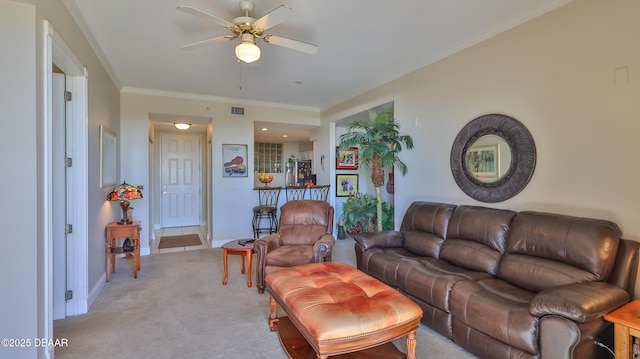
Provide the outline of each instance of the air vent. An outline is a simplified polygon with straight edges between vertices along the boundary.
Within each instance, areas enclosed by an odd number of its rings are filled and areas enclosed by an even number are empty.
[[[231,114],[236,115],[244,116],[244,111],[245,109],[241,107],[231,107]]]

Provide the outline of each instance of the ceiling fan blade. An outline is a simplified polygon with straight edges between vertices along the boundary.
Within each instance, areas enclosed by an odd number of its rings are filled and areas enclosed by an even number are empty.
[[[216,23],[221,26],[228,28],[234,28],[234,24],[228,21],[190,6],[177,6],[177,10],[210,20]]]
[[[275,45],[284,47],[303,52],[309,54],[315,54],[318,50],[318,46],[311,44],[278,36],[274,35],[267,35],[262,39],[266,42]]]
[[[270,12],[266,14],[254,22],[254,27],[258,28],[264,31],[281,23],[288,19],[292,13],[292,9],[284,5],[281,5],[276,8]]]
[[[185,50],[191,50],[211,44],[227,41],[237,38],[234,36],[228,35],[230,36],[225,36],[213,38],[205,40],[190,44],[180,47],[180,49]]]

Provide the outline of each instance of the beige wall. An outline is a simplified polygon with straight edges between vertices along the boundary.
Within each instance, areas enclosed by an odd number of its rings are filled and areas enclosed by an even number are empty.
[[[640,168],[635,147],[640,130],[640,20],[640,2],[633,0],[578,0],[495,37],[323,112],[323,122],[331,122],[391,100],[395,101],[395,117],[401,124],[401,130],[414,136],[415,148],[400,155],[410,169],[407,176],[395,175],[396,224],[410,203],[417,200],[442,201],[451,203],[485,205],[466,196],[457,186],[451,174],[449,156],[454,138],[466,123],[479,116],[491,113],[502,113],[518,119],[530,130],[537,146],[537,166],[529,185],[514,198],[491,206],[522,210],[537,210],[609,219],[619,224],[626,238],[640,241]],[[640,286],[636,285],[636,297],[640,297]]]
[[[0,70],[3,80],[0,86],[0,105],[3,129],[0,133],[0,150],[2,154],[3,176],[0,176],[0,184],[5,191],[0,206],[0,223],[3,229],[2,239],[5,249],[0,255],[0,282],[3,288],[0,297],[0,305],[3,309],[0,315],[0,337],[5,338],[29,338],[41,333],[43,323],[39,322],[38,311],[43,305],[38,296],[43,290],[39,282],[42,272],[38,264],[42,251],[38,244],[38,229],[34,224],[37,220],[38,191],[37,180],[36,94],[35,55],[35,10],[33,6],[4,1],[0,2],[0,48],[13,50],[4,52],[0,57]],[[18,358],[35,357],[37,348],[12,349],[2,346],[0,350],[0,357],[8,357],[13,354]]]

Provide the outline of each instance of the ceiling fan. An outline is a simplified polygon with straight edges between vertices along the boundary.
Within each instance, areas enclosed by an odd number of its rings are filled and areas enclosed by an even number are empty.
[[[241,62],[250,63],[257,61],[260,57],[261,51],[257,45],[255,39],[261,39],[267,43],[288,48],[310,54],[316,53],[319,46],[275,35],[265,34],[265,31],[285,21],[291,15],[292,9],[282,4],[257,20],[249,15],[256,5],[250,1],[243,0],[238,3],[244,15],[240,16],[228,21],[190,6],[178,6],[177,10],[201,17],[214,22],[230,30],[232,35],[217,37],[182,46],[181,49],[187,50],[191,50],[208,45],[240,38],[240,42],[235,49],[236,56]]]

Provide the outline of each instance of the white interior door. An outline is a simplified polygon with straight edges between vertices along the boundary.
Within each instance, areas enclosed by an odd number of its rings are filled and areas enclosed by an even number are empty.
[[[66,169],[64,161],[66,154],[66,117],[64,93],[65,89],[65,75],[60,73],[54,73],[52,79],[52,110],[53,114],[52,135],[52,184],[53,208],[52,215],[53,235],[52,239],[53,263],[53,301],[52,314],[54,320],[66,318],[66,301],[65,294],[68,287],[67,282],[67,235],[64,230],[67,222]]]
[[[201,175],[200,136],[168,133],[161,133],[161,140],[161,227],[170,227],[200,225],[201,199],[200,193]]]

